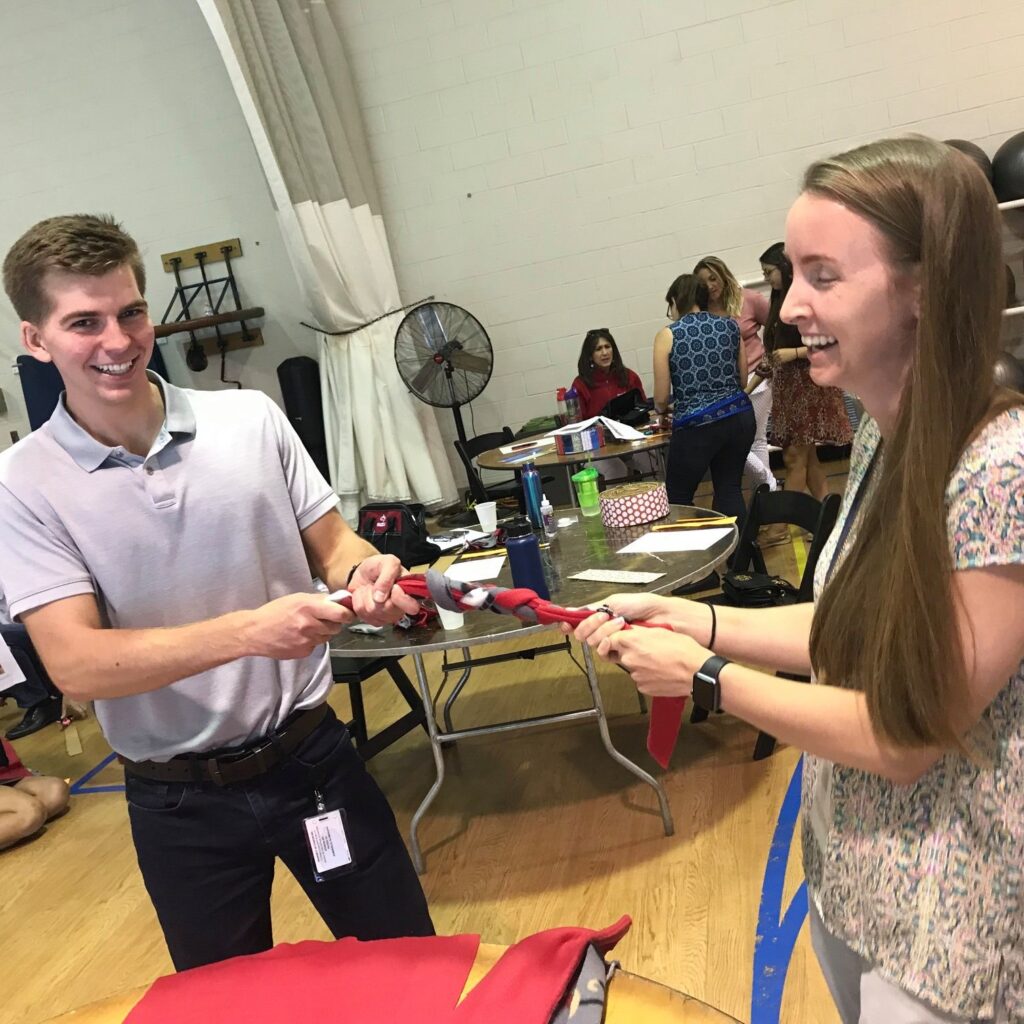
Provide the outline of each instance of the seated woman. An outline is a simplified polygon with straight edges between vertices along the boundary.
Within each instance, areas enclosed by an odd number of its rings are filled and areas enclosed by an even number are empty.
[[[615,341],[607,327],[588,331],[583,343],[578,362],[578,374],[572,385],[579,397],[581,417],[587,419],[598,415],[612,399],[631,390],[638,390],[641,401],[646,401],[646,394],[640,377],[632,370],[625,367]]]
[[[57,778],[37,775],[23,765],[11,745],[0,737],[0,850],[39,833],[45,824],[68,809],[70,789],[65,781]]]
[[[673,322],[657,333],[654,342],[655,407],[660,414],[666,411],[671,393],[674,400],[673,431],[668,454],[666,484],[670,503],[692,504],[694,492],[710,468],[714,490],[713,509],[725,515],[736,516],[741,526],[746,512],[741,490],[744,465],[754,439],[755,421],[752,405],[743,388],[747,378],[745,353],[736,319],[708,312],[708,288],[697,276],[686,274],[676,278],[665,297]]]

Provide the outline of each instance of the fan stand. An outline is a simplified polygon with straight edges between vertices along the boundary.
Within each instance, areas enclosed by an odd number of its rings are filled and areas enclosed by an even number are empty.
[[[467,437],[461,412],[461,406],[456,397],[454,387],[452,383],[453,367],[451,361],[445,360],[444,366],[444,370],[449,390],[452,400],[452,410],[455,421],[458,438],[463,444],[467,443]]]

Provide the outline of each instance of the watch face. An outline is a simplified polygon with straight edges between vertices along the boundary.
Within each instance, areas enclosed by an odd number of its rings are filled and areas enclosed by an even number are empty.
[[[717,711],[719,704],[719,687],[716,680],[698,671],[694,678],[692,693],[693,699],[699,706],[708,711]]]

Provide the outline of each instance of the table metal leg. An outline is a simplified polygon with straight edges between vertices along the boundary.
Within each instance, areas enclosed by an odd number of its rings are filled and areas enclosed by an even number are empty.
[[[444,703],[443,714],[446,731],[450,732],[454,729],[451,716],[452,708],[470,677],[471,667],[467,664],[463,669],[461,674],[451,693]],[[463,647],[461,650],[464,662],[468,662],[470,658],[469,648]]]
[[[587,669],[587,676],[595,708],[598,713],[597,717],[601,738],[606,750],[613,759],[654,789],[658,797],[665,835],[670,836],[674,834],[674,825],[666,793],[659,781],[622,754],[612,744],[592,654],[590,647],[584,643],[582,648]]]
[[[570,508],[578,508],[578,503],[572,478],[573,469],[573,465],[564,465],[565,470],[568,493],[570,501]]]
[[[436,769],[436,779],[413,816],[410,829],[410,843],[412,860],[417,874],[423,874],[425,870],[425,863],[418,840],[418,830],[421,820],[442,786],[445,775],[444,759],[422,654],[413,652],[412,656],[426,718],[426,723]]]

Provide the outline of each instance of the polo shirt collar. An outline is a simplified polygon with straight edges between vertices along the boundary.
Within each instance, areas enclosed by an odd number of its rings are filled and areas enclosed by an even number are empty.
[[[92,472],[100,468],[116,449],[99,442],[76,422],[66,408],[66,392],[62,392],[47,426],[55,440],[85,472]],[[171,385],[151,370],[147,370],[148,379],[160,388],[165,409],[164,429],[172,436],[195,436],[196,422],[194,412],[184,390]]]

